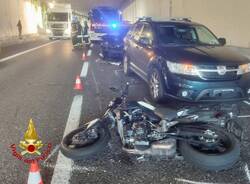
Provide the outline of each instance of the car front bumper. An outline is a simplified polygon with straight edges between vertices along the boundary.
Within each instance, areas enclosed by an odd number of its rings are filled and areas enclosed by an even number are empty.
[[[167,91],[166,95],[171,96],[178,99],[186,101],[198,102],[207,101],[236,101],[244,100],[250,97],[250,74],[246,74],[241,76],[238,80],[228,81],[201,81],[191,80],[179,75],[171,75],[165,78],[166,90]]]
[[[123,56],[124,52],[124,50],[122,46],[118,47],[112,46],[114,47],[108,46],[102,46],[102,51],[107,53],[109,55],[114,56],[118,56],[116,57],[121,56]]]

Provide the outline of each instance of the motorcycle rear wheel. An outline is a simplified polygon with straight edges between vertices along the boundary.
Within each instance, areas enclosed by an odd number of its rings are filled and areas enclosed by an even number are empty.
[[[77,143],[74,143],[74,138],[80,134],[84,137],[85,136],[87,135],[84,135],[89,133],[88,131],[94,130],[92,128],[88,129],[85,128],[87,127],[82,127],[75,130],[74,130],[64,137],[61,143],[61,152],[67,157],[72,159],[73,160],[81,160],[89,158],[95,155],[106,147],[110,139],[110,133],[107,127],[99,126],[95,127],[97,132],[97,137],[92,139],[93,140],[81,140]]]
[[[240,144],[238,139],[232,134],[223,129],[219,128],[215,128],[214,131],[219,132],[219,136],[223,136],[225,148],[224,148],[223,152],[218,151],[223,148],[221,148],[217,151],[211,150],[205,150],[205,151],[196,146],[192,145],[189,143],[184,141],[180,141],[179,144],[179,149],[185,160],[204,170],[209,171],[217,171],[226,170],[232,168],[235,163],[239,160],[240,154]]]

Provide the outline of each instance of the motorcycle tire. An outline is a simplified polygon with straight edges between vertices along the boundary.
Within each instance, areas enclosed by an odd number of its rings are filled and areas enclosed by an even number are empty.
[[[239,160],[240,154],[240,144],[237,138],[232,134],[224,130],[223,129],[224,136],[226,136],[230,145],[227,150],[223,153],[218,154],[212,153],[204,153],[197,149],[193,146],[186,142],[182,141],[179,142],[179,149],[185,160],[204,170],[209,171],[217,171],[226,170],[232,168],[235,163]]]
[[[72,148],[69,146],[69,142],[71,142],[72,137],[77,134],[81,132],[85,132],[86,131],[86,127],[82,127],[75,130],[74,130],[65,136],[62,141],[61,144],[60,151],[61,149],[62,154],[69,158],[73,160],[83,160],[91,157],[95,155],[99,152],[103,150],[107,145],[110,139],[110,133],[107,127],[99,127],[98,130],[98,137],[96,141],[91,144],[84,146]]]

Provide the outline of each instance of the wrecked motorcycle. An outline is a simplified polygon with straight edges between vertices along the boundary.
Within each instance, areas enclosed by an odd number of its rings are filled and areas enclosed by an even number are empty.
[[[218,171],[231,168],[239,159],[240,155],[240,142],[243,132],[234,115],[231,108],[228,109],[216,106],[206,107],[199,107],[185,108],[171,114],[161,113],[154,106],[142,101],[127,101],[129,84],[127,84],[122,91],[121,95],[110,102],[104,115],[101,119],[96,119],[88,123],[87,127],[81,127],[71,132],[64,137],[61,144],[61,151],[65,156],[75,160],[80,160],[88,158],[103,150],[108,143],[111,136],[109,130],[112,128],[116,130],[119,136],[125,151],[136,154],[143,155],[156,155],[160,156],[173,157],[177,155],[182,155],[185,160],[205,170]]]

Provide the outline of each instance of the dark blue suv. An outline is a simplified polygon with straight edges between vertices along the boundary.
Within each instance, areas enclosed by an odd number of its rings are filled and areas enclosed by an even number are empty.
[[[124,73],[127,74],[134,72],[143,79],[148,82],[151,96],[154,101],[159,102],[168,97],[182,100],[195,102],[206,101],[219,101],[242,100],[250,97],[250,60],[229,49],[225,45],[227,41],[223,38],[217,38],[209,29],[202,25],[191,21],[187,19],[172,19],[164,21],[156,21],[149,18],[144,18],[137,21],[128,33],[124,40],[125,44],[125,54],[123,63]]]

